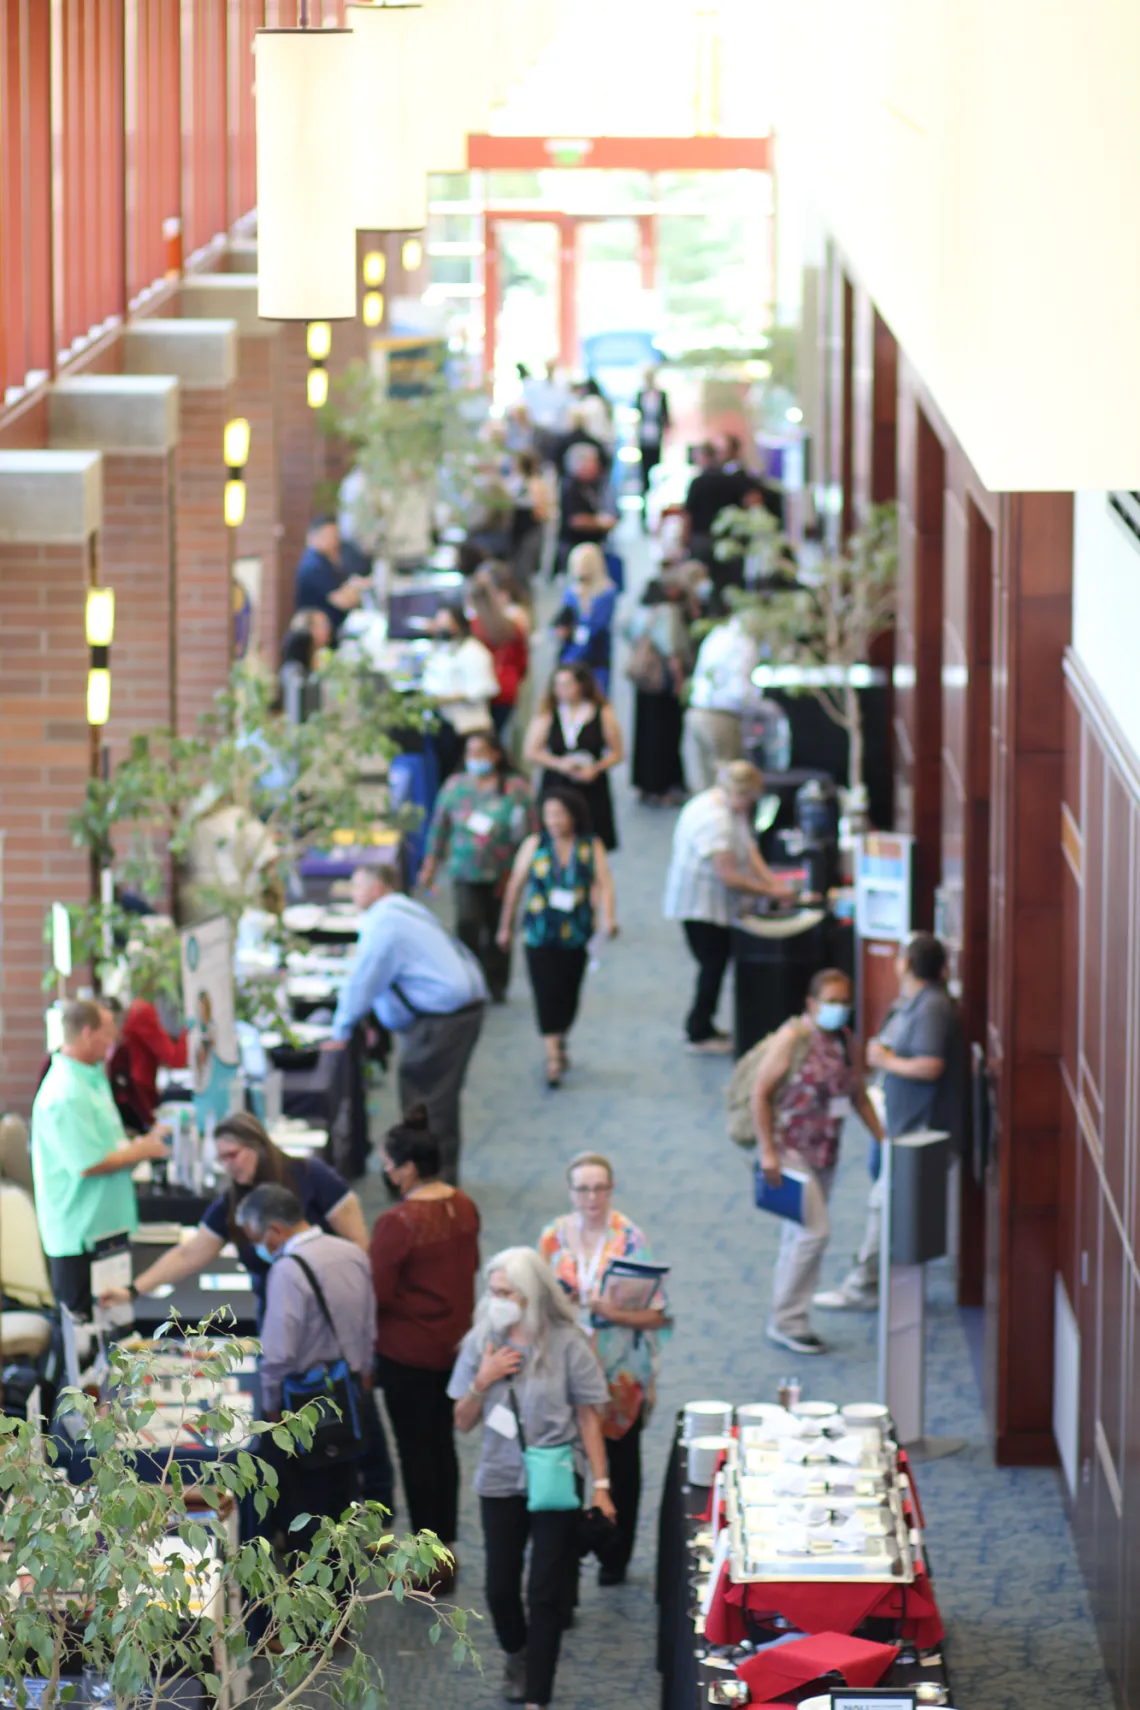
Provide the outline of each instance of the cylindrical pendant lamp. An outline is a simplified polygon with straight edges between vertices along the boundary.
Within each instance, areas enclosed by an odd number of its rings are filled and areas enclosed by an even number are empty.
[[[427,223],[427,186],[420,109],[431,93],[423,86],[421,70],[424,60],[419,40],[424,24],[424,9],[418,0],[387,0],[381,4],[350,4],[345,8],[351,37],[351,81],[348,86],[350,147],[343,165],[351,193],[354,227],[371,231],[420,231]]]
[[[255,35],[256,77],[255,85],[258,239],[258,314],[268,320],[324,321],[353,318],[356,312],[356,227],[346,155],[344,108],[352,74],[352,36],[348,30],[328,29],[258,30]]]

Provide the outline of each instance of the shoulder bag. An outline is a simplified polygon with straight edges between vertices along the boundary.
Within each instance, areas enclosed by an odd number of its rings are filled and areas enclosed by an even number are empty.
[[[336,1361],[319,1363],[300,1373],[285,1374],[282,1385],[282,1408],[294,1413],[313,1403],[318,1404],[320,1417],[310,1447],[299,1451],[300,1457],[337,1461],[353,1460],[363,1455],[367,1446],[364,1410],[359,1377],[352,1372],[346,1358],[322,1288],[311,1266],[297,1252],[284,1255],[298,1264],[306,1277],[337,1348],[339,1357]]]
[[[527,1445],[513,1383],[508,1390],[511,1409],[515,1418],[525,1468],[528,1512],[570,1511],[581,1508],[573,1445],[568,1443],[545,1447],[536,1447]]]

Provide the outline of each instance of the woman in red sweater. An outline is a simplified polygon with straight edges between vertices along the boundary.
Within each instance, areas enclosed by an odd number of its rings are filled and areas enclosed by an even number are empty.
[[[389,1182],[400,1193],[400,1202],[378,1218],[371,1237],[371,1261],[377,1308],[376,1381],[383,1390],[399,1453],[411,1530],[431,1529],[448,1546],[456,1538],[459,1482],[451,1402],[446,1392],[458,1345],[472,1323],[479,1258],[477,1206],[466,1194],[439,1179],[441,1163],[438,1141],[429,1133],[426,1107],[418,1106],[386,1135],[382,1162]],[[448,1588],[437,1580],[436,1593]]]
[[[138,998],[130,1004],[121,1028],[115,1055],[126,1054],[132,1098],[146,1129],[152,1124],[159,1101],[157,1071],[159,1067],[186,1068],[188,1061],[188,1032],[184,1030],[176,1041],[165,1031],[154,1003]]]

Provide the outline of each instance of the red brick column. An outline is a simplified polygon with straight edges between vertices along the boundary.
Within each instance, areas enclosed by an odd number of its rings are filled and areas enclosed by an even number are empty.
[[[98,522],[99,458],[56,460],[64,475],[52,475],[51,453],[39,453],[36,472],[11,472],[25,490],[10,497],[8,456],[0,456],[0,534],[27,534],[51,528],[54,512],[59,533],[71,528],[80,537],[62,541],[0,538],[0,828],[3,832],[0,904],[0,1110],[29,1111],[45,1049],[42,977],[51,960],[43,940],[44,922],[53,901],[86,901],[90,877],[85,853],[72,847],[68,818],[81,804],[89,767],[90,739],[85,713],[88,654],[85,638],[85,604],[93,557],[93,536],[82,533],[86,520]],[[17,515],[31,483],[47,493],[37,518]],[[76,504],[57,504],[58,481],[87,488]]]
[[[134,734],[170,725],[173,717],[174,637],[173,615],[174,573],[174,494],[173,453],[104,454],[104,523],[101,540],[102,580],[116,595],[111,714],[106,733],[113,765],[123,757]]]
[[[245,472],[247,495],[245,522],[234,533],[234,557],[256,559],[261,562],[260,599],[253,641],[268,662],[275,662],[289,612],[282,607],[279,565],[281,490],[277,442],[278,362],[279,335],[268,337],[240,337],[238,376],[233,395],[233,413],[249,420],[251,433],[249,460]]]
[[[176,680],[175,709],[178,730],[185,735],[194,731],[198,718],[213,708],[215,696],[228,682],[232,649],[231,532],[225,525],[223,511],[225,468],[222,458],[224,428],[233,413],[232,387],[182,390],[180,415],[180,441],[174,455]]]

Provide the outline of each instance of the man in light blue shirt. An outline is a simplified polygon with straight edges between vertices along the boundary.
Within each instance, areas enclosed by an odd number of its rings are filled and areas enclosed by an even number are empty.
[[[457,1181],[461,1140],[460,1097],[467,1068],[481,1029],[488,993],[482,970],[472,954],[449,935],[430,911],[397,891],[395,869],[361,867],[352,876],[352,898],[364,915],[355,962],[339,1001],[332,1028],[332,1048],[342,1048],[358,1022],[371,1011],[386,1028],[400,1036],[398,1083],[402,1107],[406,1112],[421,1103],[427,1107],[431,1131],[440,1144],[443,1178],[453,1184]]]

